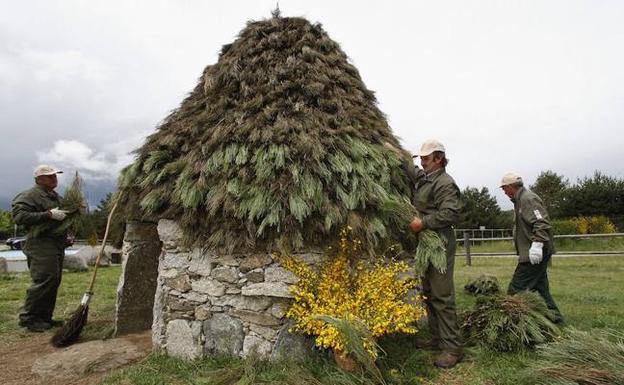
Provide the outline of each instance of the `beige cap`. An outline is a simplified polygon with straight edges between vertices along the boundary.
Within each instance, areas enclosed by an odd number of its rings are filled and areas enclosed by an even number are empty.
[[[431,154],[436,151],[445,152],[446,152],[445,148],[443,144],[436,140],[427,140],[422,145],[419,153],[414,156],[426,156]]]
[[[512,172],[505,174],[502,178],[500,187],[501,187],[517,183],[523,183],[522,178],[518,175]]]
[[[36,178],[40,176],[47,175],[53,175],[63,173],[63,171],[61,170],[56,169],[56,168],[49,165],[39,165],[35,168],[34,173],[34,177]]]

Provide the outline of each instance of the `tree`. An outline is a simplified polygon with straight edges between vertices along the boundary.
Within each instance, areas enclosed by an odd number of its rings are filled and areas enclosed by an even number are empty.
[[[556,218],[560,217],[561,211],[561,202],[563,198],[565,190],[566,190],[569,184],[568,180],[561,176],[550,170],[548,170],[540,173],[534,184],[530,186],[530,189],[538,195],[542,199],[549,214],[552,218]]]
[[[561,204],[561,215],[564,217],[589,216],[596,216],[603,215],[611,218],[615,218],[624,216],[624,180],[608,176],[596,171],[592,177],[587,177],[578,181],[576,184],[565,190]]]
[[[4,239],[12,236],[14,229],[14,223],[11,216],[11,212],[0,209],[0,238]]]
[[[502,214],[501,210],[497,203],[495,198],[490,194],[487,186],[480,189],[467,186],[462,193],[463,210],[460,216],[459,228],[477,228],[480,226],[484,226],[488,228],[496,228],[501,224]]]
[[[98,238],[102,238],[105,232],[107,220],[113,203],[112,201],[113,193],[108,193],[99,203],[97,207],[92,214],[94,224]],[[109,230],[109,242],[116,247],[121,247],[125,230],[125,226],[122,213],[117,210],[112,219],[111,223],[111,227]]]

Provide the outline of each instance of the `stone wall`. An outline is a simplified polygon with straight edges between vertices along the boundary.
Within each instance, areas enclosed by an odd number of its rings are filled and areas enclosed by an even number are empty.
[[[254,351],[265,357],[287,353],[292,359],[311,350],[311,340],[287,332],[290,326],[285,317],[291,298],[288,285],[298,281],[294,275],[281,267],[268,253],[255,253],[226,255],[198,249],[188,250],[181,246],[181,230],[173,220],[159,220],[158,233],[163,247],[158,266],[158,282],[154,304],[152,331],[154,347],[176,357],[191,359],[215,353],[224,353],[243,357]],[[294,255],[311,264],[318,263],[322,258],[320,251]]]

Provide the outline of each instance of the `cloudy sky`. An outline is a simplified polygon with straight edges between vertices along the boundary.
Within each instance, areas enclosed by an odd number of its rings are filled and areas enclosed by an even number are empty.
[[[406,149],[416,151],[425,139],[437,138],[446,144],[451,163],[448,169],[460,186],[489,187],[504,208],[510,207],[497,188],[502,173],[516,170],[531,184],[540,171],[550,169],[574,181],[598,170],[613,176],[624,177],[624,70],[624,1],[591,0],[455,1],[278,1],[283,16],[303,16],[320,23],[349,56],[370,89],[376,92],[380,105]],[[91,203],[97,203],[105,193],[112,190],[118,170],[133,159],[130,155],[194,86],[205,65],[214,63],[222,45],[232,42],[247,20],[268,18],[277,1],[110,0],[106,1],[0,0],[0,207],[7,208],[12,197],[32,183],[31,172],[37,163],[50,163],[84,175]],[[65,175],[62,184],[72,179]]]

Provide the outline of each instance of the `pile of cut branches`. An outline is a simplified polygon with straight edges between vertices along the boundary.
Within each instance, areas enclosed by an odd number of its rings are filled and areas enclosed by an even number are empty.
[[[483,274],[478,277],[472,280],[464,286],[465,292],[469,293],[477,295],[477,294],[486,295],[498,294],[500,292],[499,287],[498,279],[494,276]]]
[[[466,313],[462,324],[462,329],[467,340],[477,343],[493,351],[506,352],[517,351],[550,341],[561,333],[559,328],[552,321],[554,316],[539,295],[533,292],[524,292],[513,296],[484,296],[478,297],[474,308]]]

